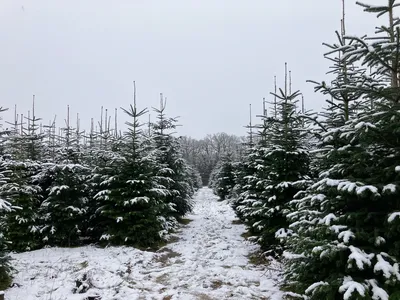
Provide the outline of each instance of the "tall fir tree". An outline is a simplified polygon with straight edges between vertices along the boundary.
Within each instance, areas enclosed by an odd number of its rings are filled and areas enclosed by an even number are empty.
[[[5,237],[5,230],[7,227],[7,214],[13,211],[13,208],[10,202],[4,196],[1,191],[0,204],[0,291],[9,287],[11,279],[11,273],[10,275],[12,269],[10,263],[10,256],[8,255],[9,247],[9,241]],[[2,158],[0,161],[0,187],[3,187],[9,180],[7,176],[8,172],[3,163]]]
[[[399,134],[400,122],[398,74],[400,70],[398,61],[400,45],[399,19],[394,16],[394,8],[399,5],[393,0],[389,0],[387,5],[373,6],[362,4],[366,11],[389,16],[389,24],[379,28],[376,37],[343,37],[349,42],[340,46],[334,46],[334,52],[339,54],[343,64],[336,70],[344,80],[334,89],[328,89],[325,84],[319,85],[322,90],[333,96],[339,91],[341,95],[337,99],[342,105],[346,105],[346,97],[350,96],[357,100],[357,109],[350,118],[350,109],[337,111],[327,121],[328,125],[322,137],[321,149],[325,152],[327,160],[322,164],[319,180],[293,203],[298,210],[290,216],[296,235],[287,241],[290,252],[287,268],[286,280],[301,297],[305,295],[311,299],[396,299],[400,298],[399,247],[399,218],[400,214],[399,189],[400,179]],[[371,71],[369,75],[365,71],[357,78],[352,78],[347,66],[352,64],[368,66]],[[339,123],[335,121],[341,116],[343,121]]]
[[[33,96],[32,116],[29,112],[28,117],[21,121],[20,126],[21,130],[16,126],[7,144],[6,151],[10,154],[4,163],[7,164],[7,168],[13,172],[10,175],[10,180],[4,187],[7,191],[8,196],[13,205],[21,208],[10,212],[7,216],[7,239],[12,241],[10,248],[16,251],[23,251],[36,249],[42,246],[40,234],[40,229],[42,222],[40,212],[40,207],[43,200],[43,195],[39,180],[40,175],[43,168],[42,161],[42,157],[44,148],[43,141],[44,136],[39,131],[39,123],[40,119],[35,116],[35,96]],[[18,145],[18,149],[15,149],[15,145]],[[14,123],[18,123],[16,119]]]
[[[88,191],[87,182],[89,172],[88,168],[79,164],[57,164],[47,169],[46,177],[53,179],[48,189],[48,197],[42,202],[41,211],[44,217],[44,225],[41,229],[44,241],[47,245],[56,246],[76,246],[81,244],[81,237],[85,236],[85,230],[87,226],[88,196]]]
[[[153,152],[149,150],[148,145],[143,138],[143,132],[139,118],[146,114],[147,110],[138,110],[136,106],[136,93],[134,94],[134,104],[124,111],[132,120],[127,122],[128,129],[121,147],[121,156],[107,164],[100,172],[100,185],[103,189],[94,196],[98,204],[96,227],[101,227],[95,231],[101,232],[100,240],[118,245],[122,244],[142,246],[153,246],[162,240],[166,222],[163,213],[167,210],[164,199],[168,193],[165,187],[158,182],[156,175],[158,167]]]
[[[7,241],[5,235],[7,227],[7,214],[18,208],[13,207],[6,195],[2,191],[8,191],[3,188],[9,181],[10,172],[4,163],[4,142],[7,140],[9,132],[1,129],[0,134],[0,200],[0,291],[5,289],[9,287],[11,282],[11,274],[12,268],[10,262],[11,259],[9,255],[9,241]],[[7,110],[0,107],[0,112]]]
[[[89,170],[87,166],[83,165],[83,160],[82,149],[80,143],[79,118],[77,118],[77,127],[73,128],[71,124],[70,110],[68,105],[67,116],[65,120],[65,127],[61,129],[63,134],[60,138],[60,143],[57,149],[54,162],[45,164],[45,170],[42,172],[40,180],[45,189],[45,200],[41,203],[40,212],[43,217],[43,224],[41,230],[43,240],[47,245],[56,246],[75,246],[81,244],[81,240],[86,234],[87,227],[89,195],[87,181],[89,177]]]
[[[157,121],[152,124],[152,132],[155,152],[154,152],[157,162],[160,167],[158,174],[158,178],[160,179],[160,183],[166,187],[168,191],[168,195],[166,195],[166,201],[172,210],[172,216],[179,218],[191,211],[192,207],[191,197],[193,194],[188,175],[188,165],[181,155],[179,142],[174,136],[174,131],[176,128],[177,119],[167,117],[165,113],[166,103],[161,94],[160,107],[159,109],[154,109],[157,115]]]
[[[298,192],[307,187],[310,183],[310,163],[309,150],[305,141],[307,137],[307,131],[304,123],[296,110],[296,103],[299,92],[289,94],[286,90],[280,90],[280,94],[274,94],[278,98],[277,105],[277,112],[276,117],[271,118],[265,123],[268,127],[267,141],[261,141],[262,144],[260,148],[261,153],[262,165],[256,169],[261,179],[257,183],[263,191],[260,195],[259,201],[252,206],[254,210],[253,215],[257,217],[258,221],[251,225],[260,229],[260,237],[258,241],[266,252],[275,256],[282,254],[283,248],[282,239],[291,234],[286,218],[287,214],[290,212],[289,203]]]
[[[259,187],[256,185],[259,179],[257,175],[257,166],[259,166],[259,152],[256,146],[248,146],[248,149],[245,150],[246,154],[241,161],[237,164],[234,172],[235,174],[235,186],[232,192],[233,196],[231,202],[231,204],[237,215],[241,220],[247,224],[252,224],[252,205],[257,199],[260,192]],[[249,229],[251,233],[255,233],[251,225]]]

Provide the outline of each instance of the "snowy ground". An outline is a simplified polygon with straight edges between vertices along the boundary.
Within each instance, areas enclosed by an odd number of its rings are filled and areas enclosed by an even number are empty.
[[[210,189],[204,188],[199,191],[195,199],[196,203],[193,214],[187,217],[193,221],[184,227],[176,234],[177,240],[156,252],[147,252],[125,247],[111,247],[104,249],[89,246],[71,249],[61,248],[52,248],[13,255],[16,260],[14,264],[18,272],[14,279],[14,287],[6,291],[6,300],[98,300],[119,300],[152,299],[168,300],[181,299],[185,300],[196,299],[262,299],[277,300],[283,298],[276,285],[277,276],[261,268],[248,263],[247,255],[258,248],[246,242],[241,236],[245,229],[243,225],[232,224],[235,214],[226,202],[218,202]],[[80,287],[84,293],[73,292],[77,285],[77,279]]]

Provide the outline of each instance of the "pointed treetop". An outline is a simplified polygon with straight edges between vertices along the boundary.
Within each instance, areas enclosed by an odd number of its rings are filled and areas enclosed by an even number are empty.
[[[133,81],[133,97],[134,104],[133,106],[135,110],[136,108],[136,83],[137,82]]]

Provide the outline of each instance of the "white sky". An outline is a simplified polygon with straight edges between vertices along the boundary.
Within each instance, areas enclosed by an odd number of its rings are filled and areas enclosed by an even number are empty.
[[[278,85],[283,83],[284,62],[287,61],[292,72],[293,90],[301,89],[305,97],[307,108],[320,109],[324,104],[324,95],[314,94],[312,84],[306,83],[306,79],[325,80],[329,64],[323,57],[325,49],[321,42],[335,42],[334,31],[339,29],[341,14],[341,0],[172,0],[0,0],[0,106],[12,109],[2,116],[12,122],[13,108],[17,103],[19,113],[26,113],[31,104],[32,94],[36,95],[38,116],[48,122],[56,113],[59,126],[66,115],[66,105],[70,105],[72,115],[80,114],[82,126],[88,128],[91,116],[98,119],[101,105],[112,111],[117,107],[127,107],[132,101],[132,80],[136,81],[139,108],[158,106],[160,91],[168,98],[167,113],[171,116],[181,116],[179,134],[200,138],[208,133],[224,132],[241,135],[247,131],[242,127],[248,123],[248,104],[253,103],[254,115],[261,113],[263,96],[271,99],[274,75],[278,75]],[[353,1],[347,1],[347,33],[360,35],[373,30],[376,20],[373,15],[364,13]],[[374,4],[386,3],[386,0],[373,0]]]

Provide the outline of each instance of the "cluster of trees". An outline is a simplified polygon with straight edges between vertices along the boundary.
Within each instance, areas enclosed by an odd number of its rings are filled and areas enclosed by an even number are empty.
[[[85,136],[79,128],[72,128],[68,115],[65,126],[57,135],[54,123],[47,127],[40,126],[35,114],[16,122],[13,129],[3,131],[1,135],[0,154],[0,290],[8,285],[10,269],[8,251],[23,251],[37,249],[46,246],[74,246],[91,243],[148,247],[156,246],[165,238],[167,233],[176,228],[181,217],[191,210],[192,206],[191,198],[196,189],[202,186],[200,174],[183,159],[179,139],[172,134],[178,120],[165,116],[165,104],[162,100],[160,109],[155,109],[157,120],[144,129],[139,120],[148,110],[137,110],[136,103],[123,111],[129,116],[128,129],[122,134],[110,129],[108,118],[101,124],[99,132],[93,130]]]
[[[205,138],[199,140],[189,137],[181,137],[181,144],[184,158],[200,172],[204,184],[207,184],[210,180],[211,171],[214,170],[217,164],[224,155],[229,154],[235,158],[241,156],[244,150],[243,146],[244,138],[224,133],[208,134]]]
[[[226,157],[215,172],[213,183],[214,190],[223,197],[229,196],[236,212],[265,252],[282,260],[285,272],[285,287],[288,299],[372,299],[377,300],[400,299],[400,57],[400,21],[394,14],[395,8],[400,5],[394,0],[388,0],[386,5],[378,6],[360,4],[366,12],[388,17],[388,21],[371,36],[346,36],[343,19],[342,31],[337,33],[338,41],[330,46],[326,57],[333,63],[330,73],[334,75],[332,82],[314,82],[316,91],[328,96],[327,107],[320,113],[305,112],[297,108],[298,92],[291,93],[286,87],[275,94],[276,100],[271,116],[264,116],[260,125],[259,137],[256,142],[247,144],[245,157],[237,161]]]

